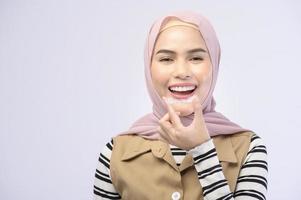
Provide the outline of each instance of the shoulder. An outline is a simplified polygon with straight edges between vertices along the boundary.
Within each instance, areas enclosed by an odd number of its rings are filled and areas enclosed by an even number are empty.
[[[212,139],[217,140],[236,140],[234,141],[240,140],[244,141],[248,140],[250,141],[253,136],[256,135],[254,132],[250,131],[243,131],[241,132],[236,133],[232,134],[229,134],[213,136]]]
[[[108,155],[111,151],[112,152],[115,146],[115,149],[117,145],[120,146],[120,143],[125,143],[126,145],[126,143],[134,138],[139,139],[140,137],[133,135],[117,135],[112,137],[111,136],[110,141],[108,141],[102,149],[101,153],[106,154],[104,155]]]
[[[103,166],[104,166],[109,169],[110,167],[110,161],[112,153],[113,147],[113,139],[110,140],[110,141],[106,143],[104,147],[103,146],[100,152],[98,160],[102,167]]]
[[[129,143],[130,140],[142,138],[137,136],[131,135],[118,135],[116,136],[110,138],[110,139],[101,150],[99,157],[99,162],[103,163],[107,168],[109,168],[113,154],[116,154],[116,152],[122,152],[132,146],[133,145]]]
[[[250,146],[249,148],[249,152],[248,152],[249,154],[254,153],[263,153],[267,154],[266,146],[264,141],[259,135],[254,133],[251,138]]]
[[[255,152],[261,152],[266,153],[266,147],[264,141],[257,133],[249,131],[245,132],[239,133],[238,134],[234,134],[231,138],[231,140],[234,146],[240,146],[248,143],[248,145],[246,145],[248,151],[247,155],[248,154]]]
[[[243,132],[239,132],[234,134],[232,134],[228,136],[232,138],[230,139],[238,139],[238,138],[246,140],[246,139],[251,140],[251,137],[252,139],[253,135],[256,135],[254,132],[250,131],[241,131]]]
[[[255,133],[250,131],[244,131],[242,132],[241,132],[229,135],[230,138],[233,146],[238,148],[244,146],[244,148],[248,149],[251,143],[252,139],[252,137],[253,137]]]
[[[115,151],[123,151],[131,149],[138,149],[141,147],[146,146],[149,142],[150,141],[138,135],[132,134],[126,134],[124,135],[118,135],[112,138]]]
[[[136,141],[142,142],[140,141],[146,140],[144,138],[139,136],[140,135],[130,134],[126,134],[122,135],[117,135],[113,137],[112,138],[114,144],[115,144],[123,142],[127,142],[131,141],[131,142],[135,141],[138,142]]]
[[[110,141],[108,141],[102,149],[101,152],[101,154],[106,155],[106,156],[111,154],[111,153],[113,149],[114,143],[113,138],[111,138]]]
[[[212,137],[214,143],[216,147],[221,149],[223,152],[224,150],[226,151],[230,149],[233,149],[235,152],[240,151],[246,152],[249,148],[251,141],[252,136],[253,138],[254,132],[248,131],[242,131],[244,132],[233,133],[235,134],[220,135]]]
[[[257,133],[250,131],[246,131],[242,132],[230,135],[229,136],[231,139],[231,143],[232,141],[233,146],[238,146],[245,145],[249,147],[248,149],[251,149],[256,146],[260,146],[265,147],[265,145],[263,140]]]
[[[250,144],[246,155],[244,161],[244,167],[251,166],[251,167],[255,167],[255,165],[264,169],[267,170],[268,166],[267,161],[267,151],[266,146],[263,140],[258,134],[254,133],[253,133],[251,138],[250,140]]]
[[[264,145],[264,141],[258,134],[254,133],[251,138],[251,144],[256,145]]]

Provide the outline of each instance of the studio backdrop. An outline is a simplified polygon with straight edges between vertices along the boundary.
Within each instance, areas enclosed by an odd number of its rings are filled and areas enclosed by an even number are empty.
[[[152,109],[144,78],[143,54],[145,38],[153,20],[168,12],[178,10],[193,10],[206,16],[214,26],[221,45],[221,61],[218,81],[213,95],[217,102],[216,110],[244,127],[252,129],[261,136],[267,146],[269,167],[268,192],[267,200],[300,199],[298,183],[300,179],[300,119],[301,103],[300,84],[301,8],[300,1],[286,0],[246,1],[230,0],[225,2],[214,0],[165,0],[141,1],[67,0],[41,1],[29,0],[0,0],[0,200],[64,200],[68,199],[77,200],[92,199],[94,175],[100,150],[114,135],[129,128],[134,121]]]

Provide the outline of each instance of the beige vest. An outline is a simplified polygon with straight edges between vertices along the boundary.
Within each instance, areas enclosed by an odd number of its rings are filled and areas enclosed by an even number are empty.
[[[196,200],[203,199],[202,188],[198,179],[196,170],[194,166],[191,154],[187,154],[180,166],[177,166],[175,161],[171,153],[169,145],[158,140],[148,140],[136,135],[121,135],[113,138],[114,146],[111,157],[110,164],[110,172],[113,184],[123,200],[165,200],[172,199],[176,191],[181,200]],[[214,143],[217,151],[218,157],[222,165],[223,171],[232,192],[235,190],[237,178],[242,164],[249,148],[252,132],[243,132],[230,135],[223,135],[212,137]]]

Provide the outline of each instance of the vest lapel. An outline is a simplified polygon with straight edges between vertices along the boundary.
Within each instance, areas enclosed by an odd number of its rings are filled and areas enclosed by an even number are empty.
[[[181,172],[190,167],[194,165],[194,161],[192,156],[190,155],[192,154],[187,154],[184,158],[180,166],[179,167],[179,171]]]
[[[157,140],[148,140],[141,137],[134,137],[129,140],[127,147],[128,145],[128,147],[122,156],[121,161],[126,161],[139,156],[143,154],[151,151],[153,155],[154,156],[167,162],[171,167],[177,171],[179,171],[179,170],[173,157],[170,150],[169,145],[161,141]]]
[[[160,159],[162,159],[168,163],[171,167],[177,171],[179,171],[179,170],[173,157],[172,156],[170,149],[168,144],[158,140],[156,141],[152,141],[151,144],[151,149],[154,156]]]
[[[219,161],[223,162],[236,163],[238,162],[235,152],[235,151],[232,144],[231,139],[230,137],[222,136],[215,136],[217,137],[213,137],[213,142],[215,146],[219,160]]]

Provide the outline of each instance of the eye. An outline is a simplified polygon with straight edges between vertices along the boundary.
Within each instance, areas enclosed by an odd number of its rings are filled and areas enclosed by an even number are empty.
[[[170,58],[163,58],[158,60],[161,62],[169,62],[173,60]]]
[[[204,59],[201,57],[194,57],[189,60],[198,61],[202,61]]]

